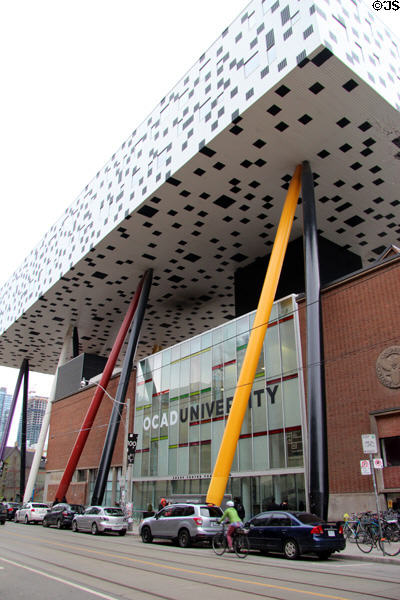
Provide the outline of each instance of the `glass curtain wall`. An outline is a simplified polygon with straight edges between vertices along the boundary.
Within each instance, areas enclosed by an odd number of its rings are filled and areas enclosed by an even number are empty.
[[[168,493],[206,493],[239,377],[256,311],[144,359],[138,363],[135,415],[135,431],[139,437],[133,473],[136,493],[135,505],[140,504],[139,497],[146,496],[144,503],[154,502],[155,485],[162,495]],[[278,478],[287,477],[282,472],[303,470],[303,447],[302,420],[304,397],[301,370],[301,358],[298,335],[298,315],[294,295],[274,303],[232,467],[232,487],[236,476],[255,476],[257,492],[249,487],[247,493],[252,498],[252,504],[263,507],[268,496],[277,496],[275,483],[268,488],[268,480],[261,482],[259,474],[279,472]],[[300,485],[294,473],[290,484],[278,487],[285,490],[285,496],[299,497]],[[241,488],[234,495],[243,494]],[[164,480],[153,483],[157,479]]]

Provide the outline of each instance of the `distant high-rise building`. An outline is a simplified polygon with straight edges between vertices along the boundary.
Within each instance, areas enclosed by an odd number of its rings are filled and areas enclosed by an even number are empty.
[[[32,394],[28,397],[27,414],[27,422],[26,443],[27,447],[32,446],[38,442],[38,440],[47,404],[48,399],[44,397]],[[22,418],[21,416],[18,433],[18,446],[21,446],[21,438]]]
[[[0,387],[0,442],[2,439],[8,417],[11,405],[12,399],[12,395],[7,393],[7,389],[4,387]]]

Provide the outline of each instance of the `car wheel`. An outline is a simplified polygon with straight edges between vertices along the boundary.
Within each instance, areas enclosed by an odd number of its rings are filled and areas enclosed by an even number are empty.
[[[29,520],[27,515],[25,515],[24,523],[27,524],[29,524]]]
[[[73,520],[72,525],[72,531],[74,532],[78,532],[78,528],[77,523],[75,520]]]
[[[285,540],[283,551],[284,549],[284,554],[286,558],[292,560],[296,559],[299,555],[299,551],[298,546],[295,540],[291,539],[290,539],[286,541]]]
[[[118,532],[119,534],[119,536],[124,536],[126,535],[126,531],[127,530],[123,529]]]
[[[62,529],[62,523],[61,519],[58,519],[56,525],[58,529]]]
[[[2,526],[3,525],[5,524],[5,520],[3,520],[0,522]]]
[[[332,552],[328,551],[325,551],[318,553],[318,556],[320,560],[327,560],[331,556]]]
[[[153,541],[153,537],[150,529],[148,526],[144,526],[146,527],[143,527],[141,533],[142,541],[145,543],[150,543]]]
[[[93,523],[91,527],[91,532],[93,535],[97,535],[99,533],[97,524],[95,523]]]
[[[187,529],[181,529],[178,534],[178,545],[182,548],[186,548],[190,546],[191,542],[191,540],[189,532]]]
[[[44,518],[42,522],[42,526],[44,527],[48,527],[48,523],[46,519]]]

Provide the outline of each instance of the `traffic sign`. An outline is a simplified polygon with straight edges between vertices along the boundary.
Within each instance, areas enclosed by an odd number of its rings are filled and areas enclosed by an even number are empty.
[[[127,463],[130,464],[134,464],[135,456],[136,451],[138,434],[136,433],[128,433],[127,448]]]
[[[373,461],[373,465],[375,469],[383,469],[383,459],[379,458],[374,458]]]
[[[366,454],[376,454],[378,450],[377,449],[377,443],[375,434],[362,434],[362,442],[363,452]]]
[[[361,473],[363,475],[371,475],[371,470],[370,461],[368,460],[362,460],[360,461]]]

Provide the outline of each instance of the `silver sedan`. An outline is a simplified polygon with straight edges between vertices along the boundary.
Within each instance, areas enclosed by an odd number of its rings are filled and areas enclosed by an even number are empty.
[[[125,536],[127,529],[127,520],[121,508],[114,507],[89,506],[83,514],[76,514],[72,522],[72,528],[73,532],[84,531],[90,532],[94,535],[105,532],[117,532],[121,536]]]

